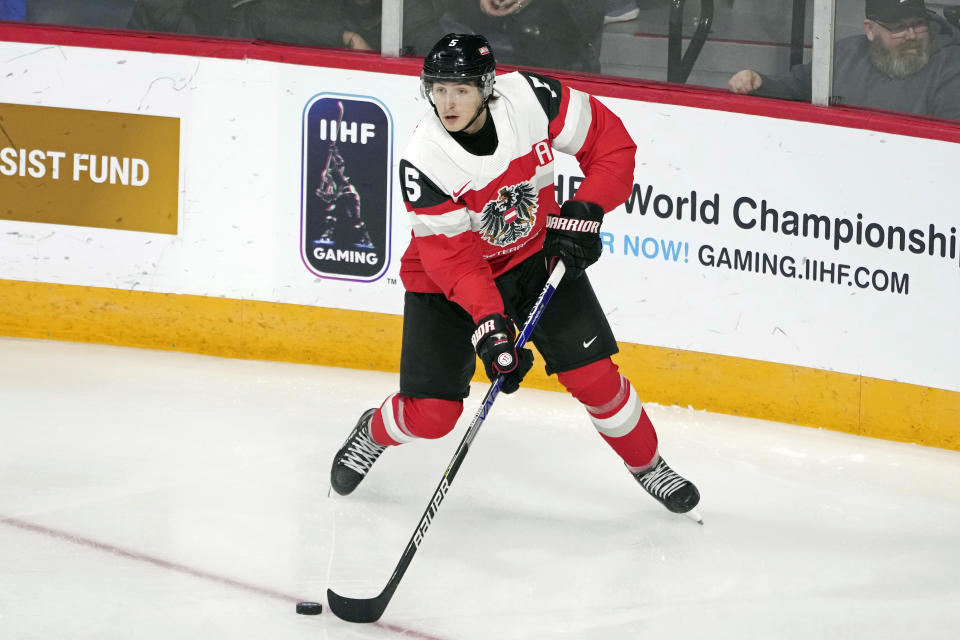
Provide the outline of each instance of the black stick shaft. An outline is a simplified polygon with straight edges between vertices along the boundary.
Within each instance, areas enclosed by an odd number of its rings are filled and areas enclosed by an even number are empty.
[[[327,590],[328,607],[337,617],[350,622],[370,623],[378,620],[384,612],[436,515],[481,425],[490,411],[503,383],[503,376],[498,376],[490,386],[477,413],[474,417],[424,512],[397,565],[382,592],[374,598],[364,599],[342,597],[331,589]],[[561,261],[554,268],[537,301],[534,305],[516,341],[516,349],[523,347],[530,337],[546,306],[563,276],[566,268]]]

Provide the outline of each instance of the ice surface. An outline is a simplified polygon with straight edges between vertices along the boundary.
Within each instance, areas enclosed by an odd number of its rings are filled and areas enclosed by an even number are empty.
[[[704,527],[666,511],[635,484],[573,399],[561,394],[527,389],[499,397],[382,621],[374,625],[352,625],[330,615],[297,616],[297,600],[323,600],[327,586],[352,597],[370,597],[382,590],[486,388],[475,386],[457,430],[445,439],[388,450],[352,497],[328,496],[329,462],[363,409],[380,403],[397,385],[392,374],[49,341],[0,339],[0,638],[94,640],[231,638],[484,640],[522,638],[649,639],[955,638],[960,627],[960,453],[650,404],[665,459],[700,486]]]

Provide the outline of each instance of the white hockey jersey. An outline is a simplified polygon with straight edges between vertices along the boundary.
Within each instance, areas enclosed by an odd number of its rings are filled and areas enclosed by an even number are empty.
[[[420,122],[400,161],[400,180],[412,229],[411,242],[401,261],[401,276],[406,290],[442,293],[468,311],[475,320],[504,309],[493,279],[541,250],[547,215],[559,213],[554,184],[554,150],[575,155],[585,176],[574,198],[594,202],[608,212],[623,202],[632,189],[636,147],[620,120],[596,99],[550,78],[526,72],[515,72],[496,77],[495,98],[489,101],[489,113],[497,132],[498,145],[493,155],[474,155],[462,147],[446,130],[433,112]]]

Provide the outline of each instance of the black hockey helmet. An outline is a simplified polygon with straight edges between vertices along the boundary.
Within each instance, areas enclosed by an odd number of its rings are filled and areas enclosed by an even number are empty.
[[[480,34],[450,34],[446,35],[437,42],[425,58],[421,78],[421,88],[423,96],[429,100],[433,82],[441,81],[463,81],[475,83],[480,90],[484,101],[488,99],[492,93],[495,80],[495,59],[488,40]]]

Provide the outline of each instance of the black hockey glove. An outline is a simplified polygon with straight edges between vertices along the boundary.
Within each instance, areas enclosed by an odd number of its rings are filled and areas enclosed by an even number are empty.
[[[492,314],[481,319],[471,339],[478,356],[482,360],[487,376],[493,382],[499,374],[505,375],[500,390],[508,394],[517,390],[523,378],[533,365],[533,354],[529,349],[521,348],[518,352],[515,348],[515,332],[511,320],[500,314]]]
[[[600,206],[591,202],[568,200],[561,207],[559,215],[548,215],[543,250],[547,265],[547,271],[551,272],[557,260],[562,260],[567,268],[565,278],[575,279],[580,277],[586,268],[598,260],[602,253],[602,244],[599,233],[604,214]]]

